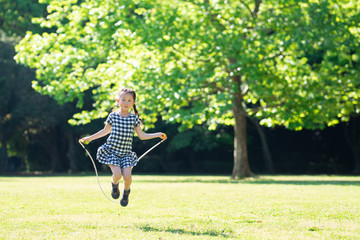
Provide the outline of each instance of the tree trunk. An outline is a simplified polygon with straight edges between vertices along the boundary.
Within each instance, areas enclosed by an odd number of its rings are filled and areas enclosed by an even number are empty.
[[[50,156],[51,160],[51,172],[59,172],[63,171],[63,168],[61,159],[58,152],[57,146],[52,146],[48,148],[47,149],[47,150]]]
[[[62,171],[63,167],[58,147],[56,130],[53,128],[51,128],[47,130],[47,131],[43,133],[39,140],[41,144],[45,149],[49,155],[50,156],[51,164],[51,172]]]
[[[358,149],[353,149],[354,158],[355,162],[355,164],[354,168],[353,173],[357,175],[360,175],[360,150]]]
[[[233,112],[235,121],[234,130],[235,134],[234,135],[234,163],[232,175],[232,179],[238,179],[254,176],[250,169],[248,161],[247,142],[247,115],[242,105],[242,93],[238,92],[234,94]]]
[[[188,156],[190,163],[192,173],[196,173],[197,171],[197,162],[198,162],[196,158],[195,153],[193,150],[191,150],[188,152]]]
[[[274,170],[272,158],[268,145],[265,133],[263,128],[262,128],[257,120],[250,117],[250,119],[255,126],[258,133],[260,137],[262,145],[262,150],[265,163],[267,170],[268,173],[274,173]]]
[[[72,133],[68,131],[65,134],[67,139],[68,145],[67,143],[68,149],[68,151],[66,155],[69,161],[70,171],[72,173],[77,172],[78,170],[76,164],[75,144],[74,138]]]
[[[1,146],[0,163],[0,172],[6,172],[7,168],[8,161],[7,144],[6,136],[2,135],[1,140]]]
[[[351,119],[347,126],[348,127],[344,126],[344,134],[347,141],[353,154],[354,158],[354,166],[353,173],[356,174],[360,174],[360,135],[359,120],[360,118],[354,118],[352,119]]]

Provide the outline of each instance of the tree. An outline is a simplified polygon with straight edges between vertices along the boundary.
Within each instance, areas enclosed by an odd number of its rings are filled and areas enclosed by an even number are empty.
[[[39,25],[31,24],[31,18],[36,17],[44,16],[46,5],[40,4],[35,0],[1,0],[1,6],[2,10],[0,13],[0,29],[8,36],[13,37],[17,37],[25,35],[26,31],[38,32],[42,31]]]
[[[42,6],[31,1],[22,0],[13,1],[5,0],[0,2],[2,10],[0,13],[0,70],[1,73],[0,78],[1,105],[0,110],[0,133],[1,145],[0,168],[0,172],[3,171],[7,168],[8,160],[8,151],[7,147],[8,141],[17,129],[17,127],[14,123],[13,118],[17,116],[19,112],[13,106],[21,101],[16,93],[19,88],[20,73],[24,74],[23,68],[19,66],[13,61],[15,40],[22,34],[25,35],[25,29],[35,30],[40,28],[35,25],[31,25],[31,18],[34,16],[40,16],[36,14],[40,11]]]
[[[34,72],[30,69],[20,65],[16,64],[13,58],[15,54],[14,47],[19,39],[26,34],[26,30],[30,30],[34,32],[41,32],[40,26],[31,23],[31,18],[43,16],[45,12],[46,6],[40,4],[36,1],[28,0],[17,0],[13,1],[5,0],[1,2],[2,10],[0,14],[0,34],[1,38],[0,45],[0,91],[1,95],[0,120],[0,135],[1,143],[0,172],[9,170],[9,163],[8,156],[9,148],[16,151],[18,157],[27,158],[28,151],[25,147],[31,143],[30,139],[35,139],[42,144],[50,156],[51,170],[57,170],[61,169],[61,156],[56,152],[59,152],[58,145],[49,145],[57,136],[49,134],[50,130],[61,125],[61,120],[66,124],[66,119],[63,119],[65,107],[61,107],[53,100],[47,96],[43,96],[33,90],[31,86],[31,82],[34,77]]]
[[[93,89],[94,108],[74,115],[73,123],[86,123],[93,119],[106,116],[114,101],[115,89],[124,85],[136,88],[140,97],[140,108],[144,114],[145,121],[154,122],[160,114],[165,121],[182,123],[182,129],[206,122],[212,130],[219,124],[233,125],[235,133],[233,179],[252,176],[248,161],[246,138],[247,115],[253,116],[261,120],[261,124],[269,127],[281,125],[294,130],[322,128],[348,120],[350,115],[359,113],[359,30],[357,26],[359,19],[359,11],[356,1],[271,1],[252,0],[234,1],[165,1],[121,1],[97,0],[81,1],[71,0],[53,1],[49,0],[48,15],[46,19],[42,18],[34,19],[42,26],[55,30],[41,35],[29,32],[17,47],[17,61],[36,69],[37,79],[32,86],[39,92],[53,96],[59,102],[78,100],[78,107],[82,107],[84,90]]]
[[[17,64],[13,59],[15,53],[13,45],[5,42],[0,42],[0,100],[2,103],[0,107],[0,133],[1,145],[0,172],[5,172],[8,168],[8,146],[10,142],[25,142],[24,144],[20,144],[22,148],[30,142],[26,140],[25,135],[29,135],[31,139],[35,139],[44,146],[45,151],[49,154],[51,165],[51,170],[55,171],[62,170],[62,162],[58,140],[63,136],[56,129],[62,129],[61,133],[66,134],[70,146],[71,131],[63,125],[67,123],[67,119],[75,112],[73,107],[68,105],[61,106],[50,97],[41,95],[32,89],[31,84],[31,79],[34,78],[34,72],[28,68]],[[15,149],[24,155],[26,150],[19,151],[21,149]],[[77,169],[72,166],[72,170]]]

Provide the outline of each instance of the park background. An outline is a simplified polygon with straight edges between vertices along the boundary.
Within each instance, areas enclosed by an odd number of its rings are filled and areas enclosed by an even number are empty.
[[[16,62],[13,58],[16,54],[15,47],[28,31],[35,33],[52,32],[51,28],[43,28],[30,20],[35,17],[47,17],[46,6],[52,1],[44,1],[41,5],[37,1],[23,0],[2,0],[0,18],[0,98],[1,102],[0,113],[0,135],[1,139],[0,166],[1,173],[9,174],[42,172],[47,173],[78,173],[92,171],[92,164],[77,141],[81,137],[96,132],[104,126],[105,117],[80,125],[70,125],[68,120],[81,110],[93,108],[92,90],[82,91],[83,103],[80,110],[76,99],[60,104],[50,96],[42,95],[33,89],[33,81],[36,77],[35,70]],[[333,126],[327,126],[317,129],[308,130],[304,129],[296,131],[280,126],[264,127],[255,118],[248,118],[247,137],[249,164],[252,171],[256,174],[360,174],[360,119],[356,111],[349,113],[347,121],[332,122]],[[209,130],[207,124],[203,123],[187,129],[181,128],[181,123],[170,123],[164,120],[160,111],[154,126],[145,131],[151,132],[162,131],[168,135],[168,139],[141,161],[135,169],[136,173],[204,174],[220,174],[231,175],[234,162],[234,127],[219,123],[214,130]],[[359,95],[359,68],[358,49],[354,49],[351,70],[355,72],[354,76],[355,88]],[[140,155],[157,142],[156,140],[142,141],[135,137],[134,142],[134,151]],[[94,157],[97,148],[106,140],[102,138],[93,142],[87,147]],[[319,61],[319,56],[315,54],[308,57],[310,62]],[[146,104],[146,96],[139,95],[139,104]],[[353,3],[348,1],[338,1],[340,5]],[[346,54],[338,48],[339,55]],[[332,5],[335,1],[323,1]],[[141,117],[147,114],[140,112]],[[105,167],[100,170],[108,171]],[[353,98],[358,101],[358,96]],[[292,1],[288,1],[291,6]]]

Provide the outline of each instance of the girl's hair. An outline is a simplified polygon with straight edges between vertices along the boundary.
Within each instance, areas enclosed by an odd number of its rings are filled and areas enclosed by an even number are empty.
[[[121,95],[125,93],[129,93],[132,94],[134,101],[136,100],[136,94],[135,90],[134,90],[130,88],[121,88],[118,93],[117,98],[118,99],[120,99]],[[133,107],[135,115],[138,116],[142,124],[143,124],[143,120],[139,117],[139,113],[138,112],[135,104],[134,103]]]

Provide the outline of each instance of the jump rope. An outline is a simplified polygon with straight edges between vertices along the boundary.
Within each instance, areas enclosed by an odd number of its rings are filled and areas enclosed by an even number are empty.
[[[107,195],[102,188],[100,183],[97,169],[94,161],[91,155],[87,149],[85,147],[81,141],[79,140],[80,145],[82,146],[91,160],[92,164],[93,164],[94,170],[96,174],[98,185],[104,196],[109,200],[114,203],[118,204],[118,202],[113,200],[107,196]],[[167,139],[164,139],[162,140],[153,146],[149,149],[143,154],[138,158],[138,161],[142,158],[152,150],[166,140]],[[83,143],[85,143],[85,144],[89,144],[88,143],[87,141]]]

